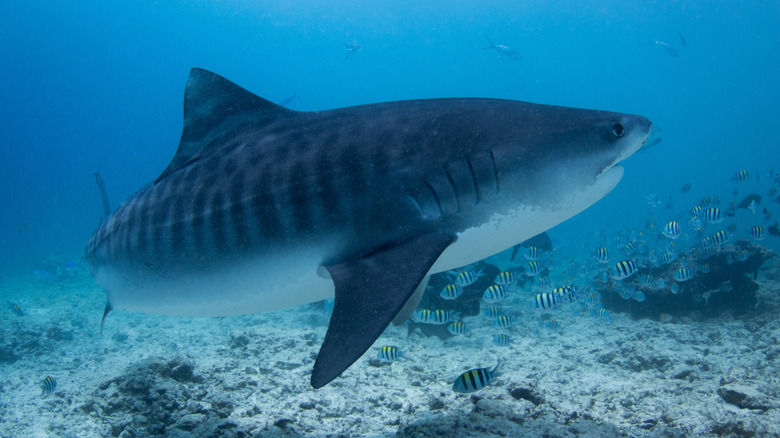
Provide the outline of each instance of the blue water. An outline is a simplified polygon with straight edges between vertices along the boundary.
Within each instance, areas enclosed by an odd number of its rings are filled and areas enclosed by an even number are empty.
[[[627,160],[625,176],[618,189],[586,213],[552,232],[559,242],[599,228],[641,228],[647,220],[646,195],[679,198],[679,186],[689,181],[694,189],[678,206],[706,195],[718,195],[727,202],[750,192],[746,185],[733,197],[730,176],[742,168],[765,175],[773,165],[780,172],[777,138],[780,65],[780,3],[715,1],[597,2],[565,1],[492,2],[489,8],[465,1],[320,2],[272,1],[170,2],[142,1],[127,2],[83,1],[75,3],[40,1],[0,2],[0,52],[4,61],[0,73],[0,131],[2,135],[0,167],[0,279],[32,275],[50,255],[77,260],[103,212],[92,172],[102,172],[113,207],[161,173],[175,152],[181,130],[182,91],[190,67],[207,68],[274,102],[296,94],[292,109],[313,110],[399,99],[458,96],[493,97],[642,114],[661,128],[662,144]],[[487,45],[483,34],[522,53],[522,61],[500,58]],[[777,218],[780,212],[765,194],[768,177],[753,183]],[[651,43],[657,40],[668,42],[680,53],[675,58]],[[345,45],[357,40],[362,49],[346,59]],[[762,244],[776,247],[779,239],[769,236]],[[683,49],[678,31],[688,40]]]

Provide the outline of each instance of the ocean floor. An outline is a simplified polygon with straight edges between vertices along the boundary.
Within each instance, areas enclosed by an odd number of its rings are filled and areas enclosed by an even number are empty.
[[[625,314],[613,312],[611,325],[572,305],[550,312],[563,326],[559,331],[536,333],[539,314],[519,303],[514,310],[515,324],[509,328],[498,328],[483,315],[465,318],[473,333],[444,340],[391,325],[368,353],[331,384],[316,391],[309,386],[310,371],[327,327],[328,315],[321,303],[265,314],[225,318],[184,318],[115,311],[108,317],[102,336],[99,327],[105,298],[88,273],[81,271],[60,286],[35,279],[2,284],[3,300],[19,304],[23,317],[7,309],[0,323],[0,437],[168,436],[263,437],[331,436],[464,437],[496,436],[519,437],[587,437],[780,436],[780,260],[773,258],[758,273],[758,307],[748,315],[710,319],[664,315],[658,320],[632,320]],[[498,364],[501,373],[488,387],[468,395],[452,391],[454,378],[468,369]],[[406,359],[383,365],[375,358],[381,345],[395,345],[405,352]],[[490,341],[497,332],[510,334],[511,344],[500,348]],[[58,383],[53,393],[42,393],[41,382],[49,375]],[[517,303],[530,300],[531,291],[517,291]]]

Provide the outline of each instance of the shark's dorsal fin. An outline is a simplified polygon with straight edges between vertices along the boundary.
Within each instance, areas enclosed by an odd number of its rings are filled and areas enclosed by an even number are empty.
[[[370,347],[408,300],[438,257],[456,238],[455,234],[439,233],[429,233],[382,249],[368,256],[338,264],[326,266],[335,284],[335,303],[328,330],[313,368],[311,382],[313,388],[320,388],[337,377],[352,364]]]
[[[278,118],[296,113],[255,95],[239,86],[216,74],[204,69],[192,68],[185,88],[183,104],[183,130],[179,146],[174,157],[165,170],[154,182],[158,182],[176,170],[219,149],[224,144],[219,141],[225,134],[233,134],[243,126],[261,127]]]

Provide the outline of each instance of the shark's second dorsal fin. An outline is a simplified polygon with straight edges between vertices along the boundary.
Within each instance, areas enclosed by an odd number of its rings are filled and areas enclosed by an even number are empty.
[[[296,113],[255,95],[222,77],[207,70],[196,68],[192,68],[185,88],[183,107],[183,130],[179,146],[174,157],[165,170],[154,182],[158,182],[176,170],[219,149],[223,144],[219,140],[243,126],[264,126],[276,119]]]

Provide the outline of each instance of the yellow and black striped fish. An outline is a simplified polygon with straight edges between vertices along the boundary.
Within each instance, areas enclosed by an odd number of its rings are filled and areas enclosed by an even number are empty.
[[[511,327],[514,321],[514,320],[511,316],[507,315],[500,315],[502,316],[498,316],[494,322],[494,325],[505,328]]]
[[[380,348],[378,355],[379,359],[384,362],[392,362],[403,358],[404,356],[403,352],[398,347],[394,346],[384,346]]]
[[[516,276],[514,272],[508,271],[504,271],[499,273],[494,280],[494,283],[498,285],[508,286],[516,282]]]
[[[559,299],[556,295],[549,293],[542,293],[536,295],[531,304],[532,309],[539,309],[546,310],[550,309],[554,307],[559,303]]]
[[[721,230],[714,234],[710,239],[713,243],[717,245],[721,245],[727,242],[728,241],[730,236],[728,235],[727,231],[723,230]]]
[[[506,286],[500,285],[492,285],[487,288],[483,294],[482,300],[487,303],[495,303],[500,301],[507,297],[507,290]]]
[[[463,288],[456,284],[449,284],[443,288],[440,297],[447,300],[453,300],[459,298],[463,293]]]
[[[454,335],[466,335],[470,334],[470,330],[464,323],[460,322],[452,322],[447,328],[448,332]]]
[[[716,224],[722,222],[724,218],[720,209],[716,207],[713,207],[706,210],[704,214],[706,220],[710,223]]]
[[[750,175],[748,171],[744,170],[740,170],[733,175],[731,179],[732,182],[741,182],[746,181],[749,179]]]
[[[763,240],[765,236],[763,227],[759,225],[755,225],[750,227],[750,234],[753,239],[758,241]]]
[[[24,315],[20,307],[16,304],[14,304],[12,303],[10,307],[11,307],[12,312],[18,316],[22,316]]]
[[[499,307],[489,307],[483,314],[491,318],[496,318],[504,314],[503,310]]]
[[[460,375],[453,384],[453,391],[460,393],[470,393],[481,389],[490,384],[494,377],[501,375],[497,372],[498,364],[491,369],[485,368],[479,368],[470,370]]]
[[[57,383],[55,379],[50,376],[46,376],[41,385],[42,390],[42,394],[47,394],[52,393],[56,389]]]
[[[675,221],[670,221],[664,228],[662,234],[668,238],[673,239],[677,239],[681,234],[681,228],[679,222]]]
[[[637,263],[633,260],[626,260],[618,262],[615,266],[612,273],[611,278],[615,280],[621,280],[625,279],[629,277],[638,271],[638,267]]]

